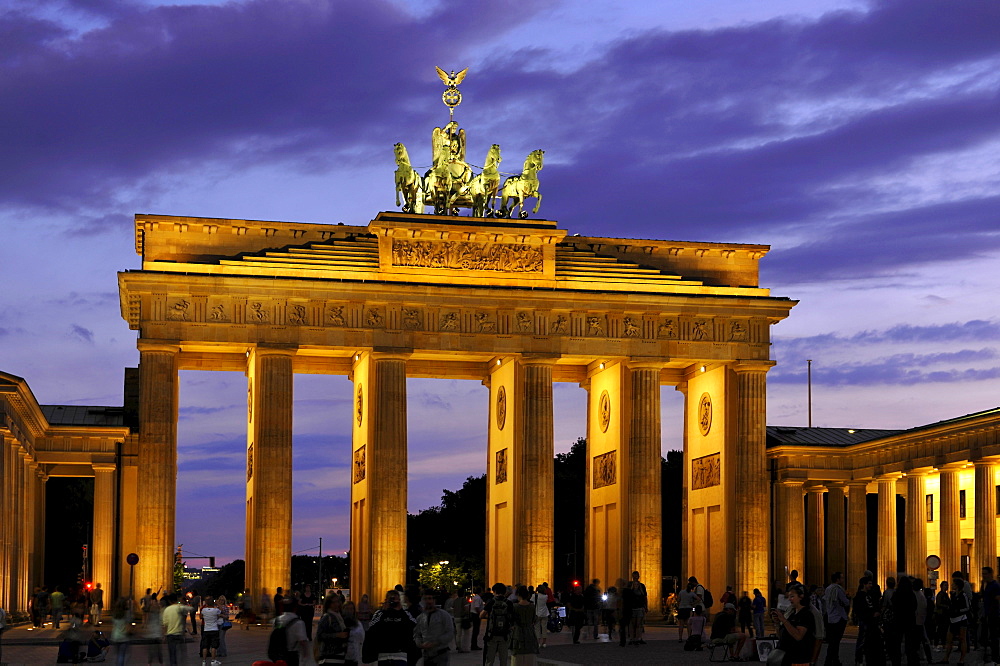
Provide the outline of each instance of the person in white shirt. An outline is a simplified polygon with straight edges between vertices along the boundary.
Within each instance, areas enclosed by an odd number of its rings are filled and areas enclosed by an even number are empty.
[[[220,642],[221,621],[222,611],[216,607],[214,599],[209,597],[205,599],[204,604],[200,610],[201,617],[203,625],[200,646],[200,652],[203,658],[201,666],[206,666],[206,660],[211,657],[211,666],[219,666],[222,662],[217,659],[217,652]]]

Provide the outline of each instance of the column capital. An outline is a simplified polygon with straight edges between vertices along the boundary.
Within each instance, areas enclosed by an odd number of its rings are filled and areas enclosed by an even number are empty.
[[[976,460],[972,461],[975,467],[992,467],[997,466],[1000,461],[993,459],[980,458]]]
[[[730,365],[730,369],[739,374],[753,372],[762,372],[766,373],[768,370],[776,365],[776,361],[750,360],[742,360]]]
[[[554,366],[561,356],[545,355],[522,354],[518,359],[521,365],[528,366]]]
[[[909,478],[910,477],[921,477],[926,476],[932,472],[933,468],[929,467],[921,467],[907,470],[903,475]]]
[[[969,466],[969,463],[965,461],[957,461],[955,462],[951,462],[938,465],[936,470],[939,472],[957,472]]]
[[[137,340],[137,347],[140,352],[156,352],[171,353],[175,354],[180,352],[180,344],[176,341],[149,339],[141,338]]]
[[[791,488],[797,487],[801,489],[805,483],[805,479],[784,478],[777,481],[782,485]]]
[[[868,485],[872,482],[872,479],[852,479],[845,482],[849,488],[855,488],[862,487],[866,489]]]
[[[248,358],[252,355],[261,356],[294,356],[297,352],[297,346],[258,344],[249,348],[247,354]]]
[[[890,481],[894,482],[903,477],[904,473],[900,471],[896,471],[894,472],[885,472],[876,476],[875,479],[878,482],[888,482]]]
[[[626,365],[630,370],[647,369],[659,371],[665,367],[668,361],[665,359],[631,358],[626,361]]]
[[[812,483],[803,487],[806,493],[819,494],[825,493],[828,489],[826,485],[819,483]]]
[[[848,487],[849,483],[845,481],[832,481],[824,483],[828,490],[844,490]]]
[[[99,463],[92,463],[92,469],[96,472],[111,472],[115,471],[117,467],[114,463],[101,462]]]
[[[412,355],[412,349],[405,349],[375,348],[370,353],[371,359],[375,361],[388,360],[408,361]]]

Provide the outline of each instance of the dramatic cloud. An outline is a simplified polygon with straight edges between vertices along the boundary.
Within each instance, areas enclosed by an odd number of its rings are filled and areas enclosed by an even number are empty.
[[[94,339],[94,334],[91,330],[76,324],[71,325],[71,335],[79,340],[93,345]]]

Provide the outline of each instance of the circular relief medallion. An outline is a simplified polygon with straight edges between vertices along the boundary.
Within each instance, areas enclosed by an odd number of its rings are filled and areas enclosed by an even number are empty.
[[[602,432],[606,432],[609,426],[611,417],[611,413],[610,396],[606,390],[602,392],[599,401],[599,413],[600,425]]]
[[[503,430],[505,424],[507,408],[507,403],[505,387],[501,386],[498,391],[496,401],[496,422],[499,430]]]
[[[710,395],[706,392],[700,397],[698,408],[698,420],[700,431],[703,436],[708,435],[711,429],[713,412],[712,403]]]
[[[364,404],[363,391],[363,385],[359,384],[358,387],[356,401],[356,419],[359,426],[362,424],[363,416],[363,408]]]

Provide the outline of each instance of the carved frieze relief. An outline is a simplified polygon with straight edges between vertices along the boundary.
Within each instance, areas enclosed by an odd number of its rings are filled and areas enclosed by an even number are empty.
[[[287,323],[295,325],[305,325],[308,323],[307,316],[307,308],[303,305],[296,304],[288,307],[287,316]]]
[[[527,312],[518,312],[515,317],[516,321],[516,330],[520,333],[527,333],[532,332],[533,327],[531,314]]]
[[[716,486],[721,484],[721,467],[720,454],[716,453],[691,460],[692,461],[691,480],[692,491]]]
[[[246,473],[248,482],[252,479],[254,470],[253,467],[253,448],[254,450],[253,442],[251,442],[248,447],[247,452],[247,469]]]
[[[170,321],[190,321],[190,311],[191,303],[187,300],[180,300],[172,303],[167,312],[166,319]]]
[[[708,435],[712,427],[713,411],[713,407],[710,394],[706,392],[701,395],[698,407],[698,423],[700,432],[704,436]]]
[[[475,319],[477,323],[479,332],[490,333],[497,333],[497,325],[495,321],[491,319],[489,314],[485,312],[477,312],[475,315]]]
[[[610,423],[611,415],[611,406],[609,394],[607,390],[604,390],[600,395],[598,408],[599,410],[599,421],[602,432],[607,432]]]
[[[507,448],[497,450],[495,458],[495,486],[506,482],[508,477],[507,462]]]
[[[345,306],[339,305],[332,305],[327,312],[327,321],[331,326],[340,327],[346,326],[345,310]]]
[[[401,267],[472,270],[526,273],[537,273],[543,271],[543,256],[541,248],[521,244],[489,243],[466,241],[434,241],[399,239],[392,239],[392,265]]]
[[[594,315],[590,315],[586,317],[587,327],[587,335],[592,336],[597,336],[602,337],[606,336],[605,321],[605,317]]]
[[[383,309],[375,307],[371,307],[366,309],[365,322],[368,327],[375,328],[385,328],[385,315]]]
[[[353,468],[352,481],[354,485],[358,483],[366,478],[366,446],[363,445],[353,452]]]
[[[258,301],[252,301],[248,303],[246,317],[248,322],[253,323],[269,323],[271,320],[270,314],[265,303]]]
[[[225,305],[220,303],[215,305],[210,309],[209,316],[209,320],[215,322],[229,322],[231,319],[228,313]]]
[[[657,337],[661,339],[677,339],[677,329],[676,320],[672,318],[668,318],[660,321],[657,327]]]
[[[496,404],[496,421],[498,430],[503,430],[505,425],[507,410],[507,403],[505,387],[501,385],[497,393]]]
[[[450,332],[454,332],[459,330],[459,315],[455,312],[448,312],[442,314],[440,317],[440,321],[439,330]]]
[[[625,337],[641,337],[641,326],[640,328],[641,321],[629,316],[623,317],[623,328]]]
[[[616,484],[616,451],[610,451],[594,457],[593,462],[593,471],[592,488],[597,489]]]
[[[404,308],[402,311],[402,325],[405,330],[418,330],[422,329],[422,314],[420,310],[415,308]]]

